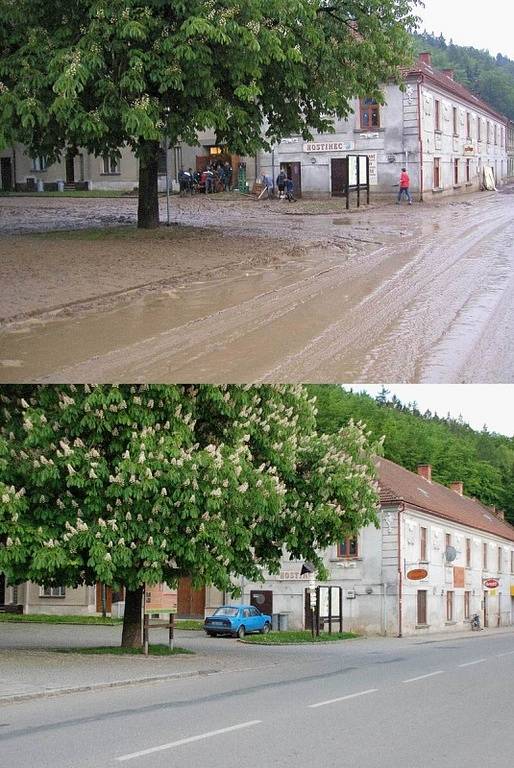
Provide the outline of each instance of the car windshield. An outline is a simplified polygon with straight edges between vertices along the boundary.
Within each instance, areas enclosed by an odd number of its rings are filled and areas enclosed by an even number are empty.
[[[216,610],[213,615],[217,615],[236,616],[238,613],[239,609],[236,607],[221,607]]]

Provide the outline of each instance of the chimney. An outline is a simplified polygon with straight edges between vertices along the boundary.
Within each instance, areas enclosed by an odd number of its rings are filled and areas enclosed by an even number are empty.
[[[504,511],[497,509],[496,506],[493,506],[492,509],[493,512],[498,519],[503,520],[505,519],[505,515]]]
[[[449,79],[454,80],[454,76],[455,72],[453,68],[446,68],[441,70],[443,74],[447,76]]]
[[[463,496],[464,487],[463,486],[463,482],[461,481],[458,481],[450,483],[449,488],[453,491],[457,493],[461,496]]]
[[[432,469],[431,465],[426,464],[424,465],[418,465],[418,470],[417,468],[418,475],[422,476],[423,477],[429,482],[431,482]]]
[[[432,56],[430,52],[421,52],[419,55],[418,61],[430,67],[432,66]]]

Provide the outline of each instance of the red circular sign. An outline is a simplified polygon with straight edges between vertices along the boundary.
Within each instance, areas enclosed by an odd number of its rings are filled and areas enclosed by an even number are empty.
[[[497,588],[499,585],[499,581],[494,578],[490,578],[485,580],[484,581],[483,583],[486,588],[491,589]]]
[[[421,580],[425,579],[428,575],[428,570],[420,568],[418,569],[414,569],[407,572],[407,578],[410,580]]]

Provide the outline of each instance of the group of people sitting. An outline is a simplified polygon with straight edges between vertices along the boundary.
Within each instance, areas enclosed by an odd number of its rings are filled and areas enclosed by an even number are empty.
[[[178,179],[181,196],[203,192],[207,194],[225,191],[231,191],[233,170],[228,161],[224,163],[218,162],[209,165],[202,171],[193,171],[190,167],[187,171],[181,168],[178,175]]]
[[[287,174],[285,170],[281,170],[276,179],[276,187],[278,191],[278,199],[286,199],[290,202],[295,202],[294,191],[294,184],[292,179]],[[263,174],[262,181],[264,188],[263,192],[267,195],[268,198],[275,196],[275,186],[273,182],[273,178],[268,174]]]

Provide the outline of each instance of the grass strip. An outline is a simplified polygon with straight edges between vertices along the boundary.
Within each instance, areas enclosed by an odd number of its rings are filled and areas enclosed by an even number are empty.
[[[61,653],[69,653],[91,655],[144,655],[142,648],[128,648],[117,646],[98,646],[86,648],[54,648],[49,650]],[[161,644],[151,644],[149,647],[149,655],[156,656],[183,655],[194,655],[194,652],[184,648],[178,647],[174,647],[171,651],[167,645]]]
[[[116,618],[97,616],[65,615],[29,614],[0,613],[0,622],[27,623],[64,624],[97,625],[115,626],[122,624],[123,620]]]
[[[358,638],[359,636],[353,633],[348,632],[327,634],[329,633],[322,633],[318,636],[312,637],[311,631],[305,630],[291,630],[293,631],[270,632],[264,635],[259,634],[257,635],[246,636],[242,642],[254,644],[271,645],[303,644],[308,643],[323,643],[339,641]]]

